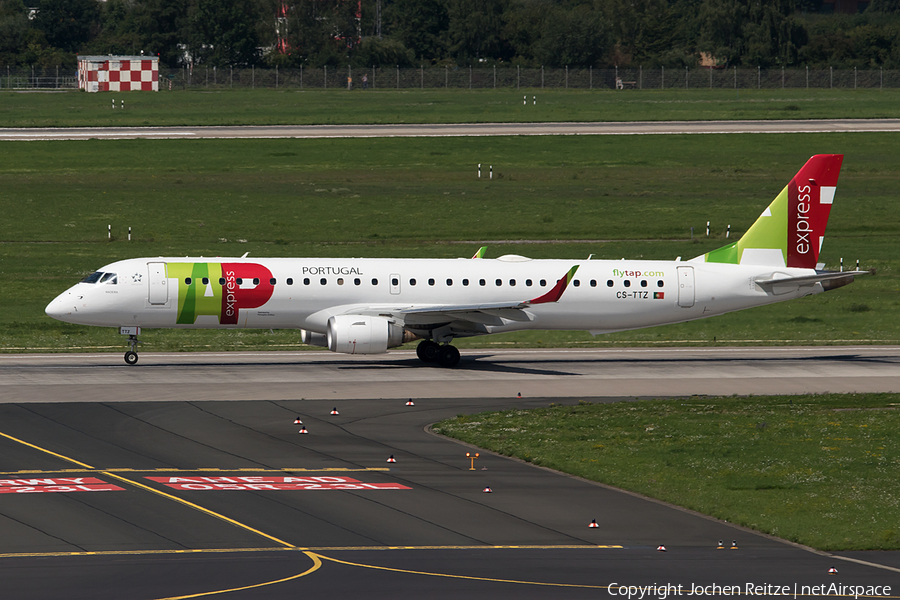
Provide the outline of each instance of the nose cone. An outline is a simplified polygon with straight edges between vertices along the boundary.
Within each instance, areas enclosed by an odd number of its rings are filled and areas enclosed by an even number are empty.
[[[46,306],[45,313],[50,317],[62,321],[70,321],[73,314],[76,310],[73,297],[71,291],[67,291],[57,297]]]

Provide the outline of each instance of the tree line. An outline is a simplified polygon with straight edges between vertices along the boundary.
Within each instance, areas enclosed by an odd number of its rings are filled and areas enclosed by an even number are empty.
[[[491,65],[680,68],[703,64],[718,67],[772,67],[900,68],[900,0],[872,0],[859,15],[824,14],[829,5],[817,0],[284,0],[38,0],[36,6],[19,0],[0,0],[0,66],[74,67],[76,54],[158,55],[162,64],[173,68],[187,65],[224,67],[275,66],[289,67],[356,66],[487,66]]]

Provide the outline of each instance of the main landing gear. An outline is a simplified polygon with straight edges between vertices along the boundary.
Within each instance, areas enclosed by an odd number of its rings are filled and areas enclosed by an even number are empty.
[[[419,359],[426,363],[435,362],[444,367],[454,367],[460,362],[460,353],[455,347],[448,344],[441,345],[431,340],[423,340],[417,347],[417,355]]]

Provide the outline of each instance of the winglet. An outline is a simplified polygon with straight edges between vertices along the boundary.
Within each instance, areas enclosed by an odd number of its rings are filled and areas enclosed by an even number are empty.
[[[555,302],[559,301],[563,293],[566,289],[573,278],[575,273],[579,267],[579,265],[575,265],[562,277],[557,282],[555,286],[547,293],[537,298],[528,301],[529,305]]]
[[[487,246],[483,246],[479,248],[479,249],[472,257],[472,259],[479,259],[483,258],[486,252],[487,248]]]

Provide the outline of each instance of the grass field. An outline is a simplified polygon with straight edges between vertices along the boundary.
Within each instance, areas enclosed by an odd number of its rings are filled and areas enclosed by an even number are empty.
[[[521,89],[494,90],[379,90],[375,91],[317,90],[214,90],[194,89],[189,91],[112,93],[0,91],[0,127],[21,127],[229,125],[324,124],[593,121],[867,118],[900,118],[900,90],[791,89],[783,90],[596,90],[592,91]],[[116,109],[111,108],[111,99],[116,100]]]
[[[8,217],[0,222],[0,350],[121,347],[121,338],[109,330],[70,326],[47,319],[42,308],[59,292],[103,264],[127,257],[168,255],[339,256],[469,257],[480,244],[489,244],[488,258],[511,252],[535,257],[688,258],[724,244],[727,224],[735,237],[744,231],[812,153],[844,152],[846,157],[822,258],[834,269],[841,258],[878,272],[836,292],[704,321],[593,338],[585,333],[525,333],[465,340],[461,347],[700,343],[894,343],[900,340],[896,243],[900,222],[895,196],[900,138],[891,134],[812,134],[804,135],[682,136],[400,139],[167,141],[155,140],[0,143],[0,207]],[[296,332],[195,332],[147,331],[145,349],[288,347],[298,344]],[[495,179],[476,179],[476,163],[494,164]],[[108,224],[113,226],[114,241],[106,241]],[[705,221],[711,221],[711,237],[705,238]],[[133,242],[125,241],[128,226],[133,227]]]
[[[900,395],[887,394],[721,398],[695,397],[680,399],[598,404],[465,415],[436,424],[433,430],[499,453],[668,501],[718,518],[823,550],[900,549],[900,481],[895,477],[900,464]]]

